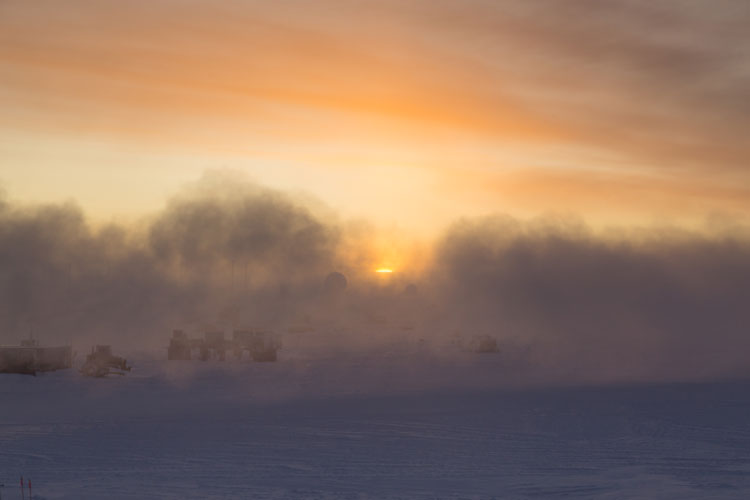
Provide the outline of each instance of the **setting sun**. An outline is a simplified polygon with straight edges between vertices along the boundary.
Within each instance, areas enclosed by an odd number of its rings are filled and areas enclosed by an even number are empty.
[[[375,271],[378,273],[385,274],[394,272],[391,270],[393,269],[385,268],[380,268]]]

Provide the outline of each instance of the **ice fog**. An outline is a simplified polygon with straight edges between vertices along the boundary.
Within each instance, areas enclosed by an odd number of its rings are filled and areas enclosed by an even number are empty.
[[[704,232],[671,228],[596,232],[577,219],[548,217],[524,221],[501,215],[455,221],[432,246],[430,262],[411,273],[406,269],[387,278],[376,276],[368,265],[368,225],[345,221],[320,204],[257,185],[230,174],[213,172],[172,198],[161,212],[134,224],[93,225],[75,204],[21,205],[5,200],[0,205],[0,327],[3,343],[14,343],[31,334],[47,345],[69,341],[80,351],[98,342],[163,357],[172,329],[182,328],[195,337],[210,328],[254,327],[279,331],[285,338],[281,358],[306,373],[324,359],[330,383],[428,386],[458,383],[482,385],[688,380],[746,376],[750,311],[745,302],[750,293],[750,241],[744,226]],[[480,335],[497,339],[499,354],[467,353],[466,345]],[[345,280],[330,275],[338,271]]]
[[[746,229],[740,226],[705,232],[692,232],[671,228],[643,230],[611,230],[607,235],[596,235],[579,220],[549,218],[523,223],[508,217],[493,217],[456,223],[438,246],[437,263],[432,275],[436,303],[453,305],[442,309],[446,320],[468,325],[528,345],[537,369],[559,379],[604,380],[679,380],[748,375],[746,356],[750,343],[747,327],[750,317],[746,302],[750,286],[750,245]]]

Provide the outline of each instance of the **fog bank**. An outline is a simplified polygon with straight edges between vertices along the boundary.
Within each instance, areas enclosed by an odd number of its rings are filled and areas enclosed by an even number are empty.
[[[687,380],[748,375],[750,309],[744,304],[750,293],[750,240],[746,228],[730,225],[712,232],[692,232],[675,228],[613,230],[605,234],[595,232],[578,219],[550,217],[524,221],[501,215],[457,221],[431,246],[431,259],[420,262],[420,271],[381,276],[362,266],[368,247],[367,225],[344,221],[327,208],[215,171],[173,197],[160,212],[138,223],[93,227],[75,204],[23,206],[5,199],[0,205],[0,325],[3,343],[15,343],[31,334],[46,344],[70,342],[81,351],[98,342],[135,350],[164,349],[173,328],[185,328],[194,337],[211,328],[266,328],[285,335],[284,357],[350,361],[357,356],[401,352],[406,377],[436,377],[435,359],[459,371],[476,357],[497,356],[504,372],[482,371],[485,382],[502,384],[511,368],[515,382],[607,382],[637,380]],[[498,339],[499,355],[469,353],[466,346],[480,334]],[[427,355],[431,369],[420,372]]]

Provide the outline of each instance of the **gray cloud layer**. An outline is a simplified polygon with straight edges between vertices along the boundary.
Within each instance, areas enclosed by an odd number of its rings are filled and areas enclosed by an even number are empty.
[[[4,331],[18,336],[34,330],[42,339],[98,338],[103,340],[130,337],[139,343],[163,334],[180,321],[198,320],[209,323],[233,314],[239,294],[254,304],[263,303],[262,297],[276,297],[287,288],[301,290],[320,288],[321,279],[333,265],[337,232],[282,194],[229,178],[209,175],[191,192],[180,195],[143,227],[133,228],[113,224],[94,231],[76,205],[55,205],[20,208],[5,202],[0,213],[0,257],[2,277],[0,320]]]
[[[500,116],[518,108],[536,119],[537,125],[548,124],[566,137],[561,141],[610,152],[629,162],[667,173],[677,166],[715,181],[719,172],[747,179],[745,169],[750,153],[741,133],[750,126],[750,34],[746,28],[750,20],[750,7],[743,0],[722,0],[715,2],[660,0],[655,1],[535,0],[521,2],[473,0],[465,1],[389,2],[375,7],[364,1],[374,12],[372,18],[385,24],[395,18],[422,36],[423,51],[418,54],[449,67],[446,78],[458,78],[482,108]]]

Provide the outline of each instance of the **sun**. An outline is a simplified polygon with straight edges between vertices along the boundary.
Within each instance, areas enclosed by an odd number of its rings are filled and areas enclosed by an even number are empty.
[[[387,274],[389,274],[393,272],[392,269],[388,268],[380,268],[376,270],[376,273]]]

